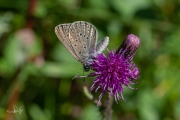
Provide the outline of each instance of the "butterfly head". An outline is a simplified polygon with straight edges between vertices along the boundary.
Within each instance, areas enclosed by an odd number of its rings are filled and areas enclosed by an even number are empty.
[[[85,72],[88,72],[89,71],[91,67],[90,68],[90,64],[84,64],[84,68]]]

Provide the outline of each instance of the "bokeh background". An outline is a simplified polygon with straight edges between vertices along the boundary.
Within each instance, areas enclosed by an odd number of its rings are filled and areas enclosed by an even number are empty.
[[[98,108],[84,93],[83,86],[91,87],[94,78],[79,79],[71,80],[79,70],[79,75],[83,75],[82,69],[82,65],[75,60],[59,41],[54,32],[54,27],[59,24],[66,23],[71,23],[80,20],[86,21],[92,23],[97,29],[99,33],[99,40],[106,36],[110,36],[109,50],[113,50],[117,49],[128,34],[132,33],[138,36],[141,40],[141,44],[134,57],[134,61],[140,69],[140,77],[137,84],[132,86],[139,89],[135,90],[125,89],[124,94],[125,102],[121,100],[117,105],[114,101],[113,108],[113,120],[180,120],[180,0],[88,0],[1,0],[0,3],[0,119],[3,120],[101,120],[101,115]],[[7,110],[13,110],[13,105],[18,107],[23,106],[23,111],[21,114],[17,113],[7,113]],[[93,95],[96,99],[101,92],[93,93]],[[89,73],[83,73],[86,75]]]

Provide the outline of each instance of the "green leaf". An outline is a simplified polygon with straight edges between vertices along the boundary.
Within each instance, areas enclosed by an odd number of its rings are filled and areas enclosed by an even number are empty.
[[[87,105],[83,110],[81,114],[80,120],[102,120],[102,119],[97,106],[91,105]]]

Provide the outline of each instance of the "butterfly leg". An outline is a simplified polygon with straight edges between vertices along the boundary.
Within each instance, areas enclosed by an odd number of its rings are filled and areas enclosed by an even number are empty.
[[[78,76],[79,72],[71,79],[74,80],[76,78],[85,78],[89,76]]]
[[[71,79],[75,79],[75,78],[88,78],[91,77],[91,76],[75,76],[74,78]],[[93,76],[92,76],[93,77]]]
[[[72,79],[79,78],[85,78],[89,76],[76,76]]]

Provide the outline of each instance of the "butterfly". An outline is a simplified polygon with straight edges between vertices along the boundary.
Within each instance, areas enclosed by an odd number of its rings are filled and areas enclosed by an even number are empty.
[[[76,60],[82,63],[84,67],[84,71],[88,71],[91,69],[91,65],[92,63],[95,59],[97,55],[102,53],[103,51],[107,46],[109,42],[109,37],[106,37],[97,43],[98,33],[97,29],[90,23],[83,21],[76,21],[72,23],[60,24],[55,27],[55,32],[57,36],[62,43],[65,47],[71,54]]]

